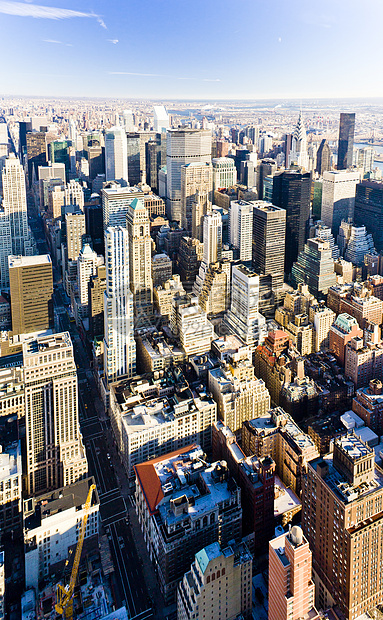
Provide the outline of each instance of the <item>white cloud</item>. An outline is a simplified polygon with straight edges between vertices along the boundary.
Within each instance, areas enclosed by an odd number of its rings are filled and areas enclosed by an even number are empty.
[[[115,45],[116,44],[120,41],[117,39],[107,39],[107,41],[108,41]]]
[[[153,77],[160,77],[181,80],[203,81],[208,82],[219,82],[222,81],[218,78],[205,78],[201,79],[196,77],[187,77],[183,76],[179,77],[170,75],[162,74],[142,73],[134,72],[114,71],[109,73],[109,75],[125,75],[130,76]]]
[[[0,13],[22,17],[30,17],[40,19],[48,19],[57,20],[78,17],[95,18],[102,28],[107,28],[102,18],[98,15],[70,9],[38,5],[26,3],[6,1],[0,0]]]
[[[53,44],[57,44],[66,46],[70,47],[74,46],[70,43],[66,43],[58,40],[48,39],[46,39],[42,41],[44,42]]]

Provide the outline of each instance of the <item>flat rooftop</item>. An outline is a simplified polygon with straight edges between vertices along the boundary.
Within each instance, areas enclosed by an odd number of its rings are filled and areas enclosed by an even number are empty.
[[[25,525],[26,530],[30,530],[40,526],[43,520],[56,514],[74,508],[79,511],[85,504],[91,484],[95,484],[94,477],[90,477],[70,485],[51,492],[40,495],[24,502],[24,514],[26,514]],[[97,488],[93,492],[91,505],[94,506],[99,503]]]
[[[44,255],[28,256],[9,256],[8,258],[9,264],[9,268],[26,267],[52,264],[51,258],[49,254]]]
[[[72,347],[72,343],[71,338],[69,332],[60,332],[62,333],[51,334],[39,336],[24,343],[24,349],[23,351],[24,355],[34,355],[40,352],[45,352],[56,350],[60,348]]]
[[[293,491],[285,486],[281,479],[277,476],[275,476],[274,493],[274,518],[277,518],[281,516],[285,513],[291,511],[297,512],[303,507],[300,501]]]

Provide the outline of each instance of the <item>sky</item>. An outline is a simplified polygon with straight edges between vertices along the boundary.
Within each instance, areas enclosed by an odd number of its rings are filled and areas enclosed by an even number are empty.
[[[222,99],[383,97],[381,70],[383,46],[381,31],[383,20],[383,0],[91,0],[52,0],[24,1],[0,0],[0,37],[1,45],[0,94],[16,95],[169,99]]]

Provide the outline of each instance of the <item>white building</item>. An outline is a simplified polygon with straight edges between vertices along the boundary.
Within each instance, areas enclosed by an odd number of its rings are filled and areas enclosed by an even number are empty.
[[[152,269],[151,255],[152,243],[150,235],[150,226],[149,213],[142,199],[134,199],[127,209],[126,227],[128,232],[129,260],[129,267],[130,289],[133,294],[134,309],[136,318],[135,322],[136,328],[150,325],[151,318],[153,313],[153,292]]]
[[[25,554],[25,574],[26,588],[34,588],[38,592],[38,582],[47,577],[54,571],[55,566],[68,560],[70,550],[75,550],[82,521],[85,515],[84,506],[86,502],[90,486],[95,483],[93,478],[86,479],[51,492],[24,501],[24,532]],[[84,547],[93,536],[95,542],[97,541],[99,526],[99,501],[97,490],[93,491],[91,506],[88,512],[84,545]]]
[[[231,620],[250,617],[252,606],[252,557],[245,543],[233,544],[222,550],[217,541],[197,552],[194,561],[189,572],[185,574],[178,587],[177,598],[177,620],[191,620],[195,618],[207,618],[211,620]]]
[[[334,171],[325,171],[323,175],[322,198],[321,217],[322,223],[332,229],[333,233],[337,235],[340,224],[344,220],[353,219],[354,213],[356,186],[360,178],[360,172],[349,172],[345,170],[338,170]]]
[[[162,106],[153,106],[154,120],[154,130],[156,133],[160,133],[164,130],[170,129],[170,122],[168,113],[166,111],[165,107],[161,105]]]
[[[110,407],[112,423],[122,461],[126,469],[131,486],[134,486],[134,465],[187,446],[194,442],[202,444],[204,450],[210,451],[212,427],[217,418],[217,406],[213,399],[205,394],[199,395],[180,391],[173,396],[159,396],[154,386],[144,379],[138,381],[136,386],[127,386],[120,382],[111,386]],[[144,398],[145,393],[154,394],[148,398]]]
[[[116,125],[107,131],[105,137],[105,159],[106,181],[117,181],[123,186],[128,185],[128,162],[127,141],[125,129]]]
[[[144,200],[144,192],[137,187],[123,187],[118,183],[110,183],[108,187],[103,188],[101,192],[103,211],[103,220],[104,230],[110,226],[120,226],[125,227],[128,207],[132,202],[133,200],[138,199]]]
[[[9,531],[20,526],[22,506],[21,505],[22,483],[22,466],[20,442],[16,442],[8,446],[5,452],[0,444],[0,531],[4,532]]]
[[[307,148],[307,140],[306,129],[304,124],[302,112],[300,112],[297,124],[293,132],[292,136],[292,140],[291,147],[289,155],[288,168],[292,164],[296,164],[301,167],[303,167],[306,171],[309,170],[309,160]]]
[[[186,128],[184,129],[171,129],[167,131],[167,212],[170,219],[182,222],[181,178],[181,167],[191,163],[211,163],[211,130],[190,129]]]
[[[126,132],[133,132],[134,130],[134,119],[132,110],[127,109],[123,111],[123,121],[124,127]]]
[[[221,260],[222,252],[222,215],[217,211],[213,211],[213,212],[206,214],[203,221],[203,258],[193,289],[194,295],[199,295],[201,291],[209,266]]]
[[[33,251],[32,234],[28,225],[25,175],[24,170],[19,161],[12,152],[6,160],[2,171],[3,201],[2,205],[5,215],[9,217],[12,248],[12,255],[32,255]],[[5,244],[9,243],[8,239],[5,239]],[[3,238],[0,243],[3,244]]]
[[[235,185],[237,181],[237,174],[234,159],[226,157],[221,157],[212,159],[213,175],[213,191],[215,191],[224,188],[228,188]]]
[[[173,333],[177,335],[183,348],[188,355],[195,355],[204,353],[210,350],[212,340],[215,338],[214,327],[212,323],[207,319],[207,313],[202,310],[198,302],[198,297],[190,295],[183,298],[177,298],[173,299],[173,311],[171,319],[171,328]]]
[[[79,301],[81,305],[88,305],[88,285],[92,276],[96,275],[98,266],[103,264],[103,257],[98,255],[87,242],[82,249],[77,260],[77,280]]]
[[[78,408],[78,382],[72,342],[68,332],[38,337],[23,344],[23,366],[24,370],[27,480],[27,493],[32,495],[74,483],[87,475],[88,466],[79,425]]]
[[[106,289],[104,296],[104,371],[107,384],[121,377],[130,377],[136,373],[136,346],[134,338],[134,316],[133,297],[129,285],[129,242],[127,229],[120,227],[108,227],[105,232],[106,282]]]
[[[229,218],[229,241],[234,247],[239,249],[239,258],[241,262],[248,263],[252,260],[252,247],[253,225],[253,204],[242,200],[230,201]]]
[[[234,265],[232,269],[231,294],[231,303],[230,308],[227,312],[224,321],[225,325],[229,332],[238,336],[248,345],[257,346],[262,343],[266,334],[266,321],[264,316],[258,312],[259,298],[259,275],[242,265]]]

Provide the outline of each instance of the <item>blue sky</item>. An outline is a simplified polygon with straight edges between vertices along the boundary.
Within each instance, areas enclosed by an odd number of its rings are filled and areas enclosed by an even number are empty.
[[[71,0],[39,0],[35,2],[0,0],[0,35],[2,54],[0,89],[2,94],[152,98],[249,98],[366,97],[383,96],[383,81],[381,77],[383,42],[381,31],[383,20],[383,0]]]

